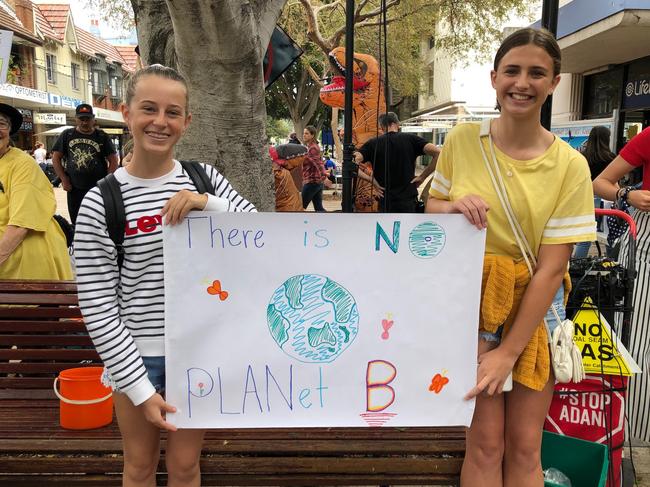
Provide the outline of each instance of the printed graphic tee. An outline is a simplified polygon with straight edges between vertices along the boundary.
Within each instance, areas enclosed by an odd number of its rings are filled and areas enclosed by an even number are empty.
[[[91,134],[83,134],[73,128],[65,131],[60,135],[53,148],[54,151],[61,152],[66,161],[65,172],[70,178],[73,187],[79,189],[89,189],[95,186],[97,182],[108,174],[108,165],[106,157],[117,152],[107,134],[100,130],[96,130]]]

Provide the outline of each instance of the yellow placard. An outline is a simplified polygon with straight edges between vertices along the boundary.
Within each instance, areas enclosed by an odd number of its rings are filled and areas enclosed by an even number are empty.
[[[589,297],[586,297],[580,309],[572,319],[575,325],[574,340],[581,353],[586,374],[599,374],[631,376],[636,373],[640,373],[640,369],[613,331],[610,326]]]

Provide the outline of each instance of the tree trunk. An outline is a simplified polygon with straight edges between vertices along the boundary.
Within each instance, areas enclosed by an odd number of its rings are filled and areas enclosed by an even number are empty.
[[[294,130],[301,141],[305,125],[309,125],[318,108],[320,89],[321,87],[313,80],[303,65],[300,70],[300,76],[295,80],[289,79],[286,73],[277,79],[277,92],[284,101],[286,105],[292,121]]]
[[[188,79],[190,86],[190,111],[194,115],[190,127],[177,146],[178,157],[214,164],[230,181],[237,190],[263,211],[272,211],[274,207],[274,182],[271,170],[271,163],[266,146],[264,88],[262,62],[275,25],[286,0],[168,0],[164,1],[134,0],[140,46],[144,62],[160,62],[157,57],[162,51],[168,57],[168,40],[164,47],[154,43],[163,25],[161,10],[168,13],[166,25],[172,25],[174,52],[178,69]],[[167,64],[174,60],[166,58]]]
[[[165,0],[132,0],[131,2],[137,27],[139,51],[144,66],[156,63],[176,68],[177,67],[172,23]]]

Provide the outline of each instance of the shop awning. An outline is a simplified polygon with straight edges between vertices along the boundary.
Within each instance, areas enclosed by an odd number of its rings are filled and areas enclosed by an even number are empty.
[[[71,126],[65,125],[58,127],[54,128],[41,132],[34,134],[34,136],[42,135],[51,136],[56,136],[60,135],[63,131],[69,128],[74,128]]]
[[[69,128],[74,128],[68,125],[64,125],[59,127],[50,129],[46,131],[40,132],[33,135],[36,136],[41,135],[50,136],[57,136],[61,134],[65,130]],[[120,135],[124,133],[124,130],[121,128],[103,128],[101,127],[99,128],[108,134],[113,135]]]

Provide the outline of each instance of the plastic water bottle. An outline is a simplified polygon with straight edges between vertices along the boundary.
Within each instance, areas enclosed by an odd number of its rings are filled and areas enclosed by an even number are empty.
[[[557,469],[552,467],[544,470],[544,480],[552,483],[555,485],[563,487],[572,487],[572,484],[570,480],[564,473]]]

